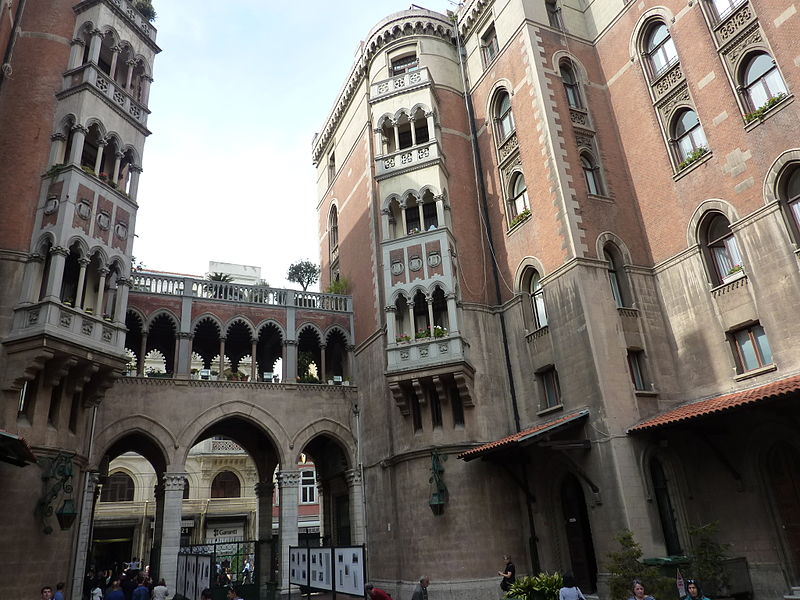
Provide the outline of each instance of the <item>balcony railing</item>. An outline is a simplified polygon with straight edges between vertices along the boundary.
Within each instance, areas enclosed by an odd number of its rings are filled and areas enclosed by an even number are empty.
[[[426,85],[431,81],[428,68],[420,68],[420,69],[402,74],[395,77],[372,84],[370,89],[371,103],[394,94],[400,93]]]
[[[738,6],[734,7],[719,17],[714,29],[718,45],[721,46],[729,42],[752,23],[756,17],[754,12],[748,2],[741,2]]]
[[[86,83],[91,86],[107,98],[124,113],[146,128],[149,111],[146,107],[133,98],[128,92],[108,75],[98,69],[96,65],[89,63],[65,73],[63,80],[63,90],[66,91]]]
[[[457,335],[449,335],[441,338],[424,338],[402,343],[389,344],[387,351],[387,372],[397,372],[427,368],[447,363],[466,360],[466,345],[463,339]]]
[[[143,15],[134,7],[133,3],[128,0],[110,0],[115,6],[119,7],[138,28],[146,36],[155,42],[157,31]]]
[[[142,272],[135,272],[132,276],[131,292],[172,296],[187,296],[195,298],[245,304],[292,307],[339,312],[352,312],[352,300],[350,296],[271,288],[266,286],[240,284],[179,277]]]
[[[390,175],[438,161],[441,155],[438,142],[435,139],[427,142],[408,148],[388,154],[376,158],[377,176],[379,179],[383,176]]]

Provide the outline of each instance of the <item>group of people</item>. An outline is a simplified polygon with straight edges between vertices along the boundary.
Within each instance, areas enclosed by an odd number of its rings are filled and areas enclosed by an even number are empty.
[[[89,571],[85,579],[83,593],[83,600],[166,600],[171,594],[163,578],[157,581],[152,578],[147,567],[143,570],[138,569],[138,563],[132,567],[127,563],[119,570],[108,570],[96,573]],[[63,597],[52,600],[64,600]]]
[[[421,576],[412,594],[411,600],[428,600],[428,594],[427,589],[430,583],[430,580],[428,576]],[[365,594],[368,600],[392,600],[391,596],[384,590],[376,587],[372,583],[365,585]]]

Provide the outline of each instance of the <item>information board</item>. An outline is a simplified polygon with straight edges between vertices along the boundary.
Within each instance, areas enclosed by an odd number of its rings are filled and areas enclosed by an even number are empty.
[[[335,547],[335,587],[337,592],[342,593],[359,596],[364,596],[364,558],[363,547],[359,546],[351,547]]]
[[[333,589],[332,585],[331,556],[331,548],[310,548],[309,555],[310,587],[317,589],[329,591]]]
[[[309,548],[300,548],[290,547],[289,554],[289,582],[293,584],[307,586],[309,583],[308,558]]]

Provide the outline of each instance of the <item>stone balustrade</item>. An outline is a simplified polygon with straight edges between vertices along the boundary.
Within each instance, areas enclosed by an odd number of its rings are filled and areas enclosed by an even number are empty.
[[[398,343],[389,343],[387,350],[387,373],[392,373],[428,368],[457,361],[462,361],[466,359],[466,345],[463,339],[458,335],[445,335],[444,337],[434,338],[424,338]]]
[[[79,86],[87,84],[107,98],[112,104],[117,107],[126,115],[142,126],[146,127],[149,114],[149,110],[142,104],[131,96],[127,90],[92,63],[87,63],[66,73],[63,79],[63,91],[71,90]]]
[[[370,90],[370,101],[375,102],[395,94],[407,92],[410,89],[414,89],[429,84],[431,80],[429,70],[425,67],[390,78],[390,79],[379,81],[371,85]]]
[[[380,179],[383,176],[395,175],[403,171],[408,170],[429,164],[438,161],[441,156],[438,142],[434,140],[427,142],[389,154],[384,155],[376,158],[376,178]]]

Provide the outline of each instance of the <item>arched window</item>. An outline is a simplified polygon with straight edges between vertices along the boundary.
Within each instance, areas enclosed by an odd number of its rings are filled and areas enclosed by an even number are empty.
[[[533,325],[537,330],[547,325],[547,318],[545,306],[543,290],[538,271],[532,269],[529,286],[529,290],[533,319]]]
[[[232,471],[222,471],[216,475],[212,483],[211,490],[211,498],[237,498],[241,496],[241,485],[238,477]]]
[[[608,276],[613,298],[617,307],[622,307],[629,306],[628,299],[628,294],[627,281],[622,270],[622,258],[621,254],[616,246],[612,244],[607,244],[603,251],[604,258],[608,263]]]
[[[588,193],[595,195],[603,195],[603,190],[601,180],[599,174],[599,168],[594,159],[594,157],[587,153],[582,153],[580,158]]]
[[[779,188],[779,195],[781,200],[785,205],[791,217],[791,225],[794,235],[796,243],[800,243],[800,165],[794,165],[785,177]]]
[[[131,477],[127,474],[123,472],[116,472],[109,476],[107,482],[103,486],[100,499],[101,502],[126,502],[133,501],[135,486]]]
[[[509,92],[503,91],[498,94],[496,101],[496,109],[495,116],[497,133],[499,142],[503,141],[511,135],[514,131],[515,127]]]
[[[697,116],[696,112],[690,109],[685,109],[677,114],[674,121],[672,134],[674,141],[676,156],[679,163],[686,160],[694,153],[701,148],[707,148],[707,141],[702,127]]]
[[[647,35],[645,45],[645,49],[652,77],[657,77],[678,61],[677,51],[665,24],[659,22],[651,27]]]
[[[707,220],[702,232],[702,243],[709,271],[713,284],[718,285],[727,282],[739,277],[742,272],[742,261],[736,240],[730,229],[728,220],[722,213],[713,213]]]
[[[511,181],[510,192],[510,196],[508,200],[508,210],[510,223],[525,211],[529,209],[529,204],[528,199],[527,188],[524,177],[522,173],[515,173]]]
[[[338,211],[335,205],[331,207],[329,218],[329,249],[331,261],[334,261],[338,255],[338,246],[339,242],[338,227]]]
[[[787,92],[785,84],[772,57],[763,51],[752,55],[744,64],[742,71],[742,84],[746,101],[750,109],[754,111],[764,106],[769,100]]]
[[[190,485],[188,479],[184,479],[183,499],[186,500],[190,498]]]
[[[711,0],[718,22],[724,19],[728,16],[739,6],[743,4],[745,0]]]
[[[573,108],[581,108],[582,104],[580,95],[579,86],[572,67],[567,64],[562,64],[560,68],[560,72],[569,106]]]
[[[649,465],[654,494],[664,536],[667,554],[671,556],[677,556],[682,554],[675,512],[671,496],[670,485],[662,464],[657,458],[652,458]]]

